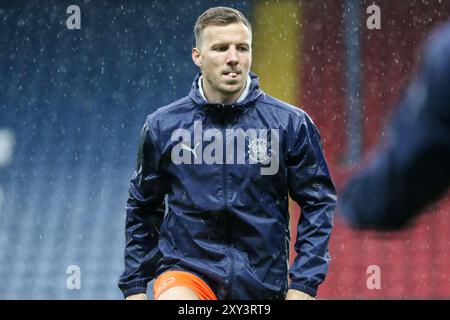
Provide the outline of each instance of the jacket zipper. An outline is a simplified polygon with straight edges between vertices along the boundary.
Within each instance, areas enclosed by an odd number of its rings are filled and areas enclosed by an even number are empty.
[[[230,235],[229,237],[230,224],[227,218],[227,232],[228,236],[227,247],[227,251],[230,261],[231,266],[230,270],[230,274],[228,278],[228,285],[227,283],[228,291],[227,296],[231,295],[232,284],[232,280],[234,276],[234,269],[235,265],[233,253],[232,248],[232,243]],[[224,210],[228,216],[228,205],[227,201],[228,193],[228,183],[226,169],[226,152],[224,152],[223,167],[222,174],[223,172],[224,192]],[[223,135],[225,138],[225,149],[226,147],[226,128],[222,128]]]

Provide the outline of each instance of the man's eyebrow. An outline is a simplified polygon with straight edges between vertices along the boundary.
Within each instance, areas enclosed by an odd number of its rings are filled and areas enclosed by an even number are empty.
[[[211,47],[218,46],[228,46],[234,43],[228,42],[221,42],[217,41],[219,42],[213,42],[211,45]],[[250,47],[250,44],[246,42],[240,42],[242,43],[237,43],[236,46],[245,46]]]

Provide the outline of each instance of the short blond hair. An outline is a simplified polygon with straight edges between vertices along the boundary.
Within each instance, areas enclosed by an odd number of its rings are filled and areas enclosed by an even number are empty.
[[[208,26],[212,25],[219,26],[223,26],[235,23],[243,23],[249,30],[251,35],[251,25],[244,15],[239,11],[233,8],[227,7],[214,7],[208,9],[199,16],[195,24],[194,29],[196,44],[197,48],[200,44],[199,42],[201,35],[202,31]]]

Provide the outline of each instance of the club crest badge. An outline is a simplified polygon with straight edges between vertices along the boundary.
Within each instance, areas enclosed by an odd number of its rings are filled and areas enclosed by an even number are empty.
[[[270,160],[270,157],[268,153],[269,148],[267,139],[261,138],[257,138],[250,141],[248,147],[249,145],[249,159],[254,162],[263,164],[267,164]]]

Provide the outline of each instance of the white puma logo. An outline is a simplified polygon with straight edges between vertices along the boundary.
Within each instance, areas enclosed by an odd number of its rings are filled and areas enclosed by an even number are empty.
[[[189,145],[183,144],[181,145],[181,149],[187,150],[193,153],[194,157],[197,158],[197,154],[196,151],[195,151],[199,144],[198,142],[193,149],[188,146]]]

